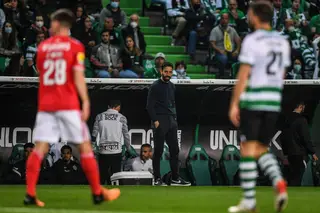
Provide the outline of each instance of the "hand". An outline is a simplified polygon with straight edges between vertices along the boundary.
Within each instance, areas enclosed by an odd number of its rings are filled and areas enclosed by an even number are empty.
[[[240,123],[240,111],[238,106],[231,106],[229,112],[229,118],[231,122],[232,122],[235,127],[239,127]]]
[[[85,100],[82,104],[82,112],[81,116],[82,120],[86,122],[88,120],[90,113],[90,103],[88,99],[86,102]]]
[[[110,73],[114,70],[110,67],[108,69],[109,74]]]
[[[11,2],[8,2],[3,5],[7,8],[11,8],[12,6],[11,7]]]
[[[155,128],[158,128],[160,124],[159,121],[156,121],[154,122]]]
[[[235,57],[239,55],[239,52],[238,51],[234,51],[232,54],[233,57]]]
[[[312,154],[314,155],[312,156],[314,161],[318,161],[318,158],[316,154]]]

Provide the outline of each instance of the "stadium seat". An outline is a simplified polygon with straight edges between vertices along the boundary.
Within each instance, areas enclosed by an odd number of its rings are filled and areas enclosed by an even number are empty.
[[[314,186],[313,173],[312,166],[313,168],[313,163],[312,156],[309,155],[308,158],[307,164],[307,168],[306,168],[302,179],[301,186]]]
[[[213,159],[209,157],[202,145],[198,144],[194,144],[190,149],[187,160],[186,161],[186,166],[188,170],[192,184],[193,185],[201,186],[208,185],[215,185],[212,183],[214,183],[213,179],[215,178],[214,172],[217,165],[217,162]]]
[[[167,144],[165,142],[164,149],[162,156],[160,160],[160,173],[162,177],[164,175],[171,171],[170,164],[170,159],[169,148]]]
[[[240,152],[237,147],[236,147],[233,145],[228,145],[226,146],[225,146],[222,152],[221,159],[220,157],[219,163],[221,171],[222,176],[224,179],[224,184],[227,185],[234,185],[237,172],[239,170],[240,156]]]
[[[24,158],[24,144],[16,144],[13,148],[10,156],[8,160],[9,164],[13,165],[14,164],[19,161],[23,160]]]

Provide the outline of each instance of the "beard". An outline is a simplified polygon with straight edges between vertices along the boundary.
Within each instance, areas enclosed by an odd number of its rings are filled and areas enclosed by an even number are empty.
[[[163,81],[165,82],[169,82],[171,78],[172,77],[166,76],[162,76]]]

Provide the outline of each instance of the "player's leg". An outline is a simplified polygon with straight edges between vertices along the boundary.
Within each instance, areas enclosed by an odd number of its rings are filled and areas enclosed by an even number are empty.
[[[42,162],[43,158],[47,153],[49,148],[48,143],[53,143],[58,142],[59,138],[59,130],[57,122],[54,113],[38,112],[36,119],[35,128],[33,132],[33,139],[36,144],[34,149],[27,161],[26,166],[26,182],[27,188],[26,197],[24,201],[24,205],[36,205],[42,207],[44,206],[44,203],[36,199],[36,187],[38,180]]]
[[[239,168],[240,168],[239,174],[240,180],[240,184],[243,191],[243,196],[240,203],[236,206],[233,206],[228,209],[229,212],[254,212],[256,208],[256,193],[255,189],[256,185],[256,181],[258,174],[257,165],[256,161],[258,141],[257,140],[259,131],[259,127],[261,123],[259,113],[242,110],[240,117],[241,143],[241,156]]]
[[[80,113],[77,111],[69,111],[63,111],[58,113],[59,117],[59,123],[61,131],[62,136],[61,136],[64,140],[71,141],[79,145],[80,155],[80,160],[82,168],[85,174],[90,185],[93,196],[94,202],[95,204],[99,204],[104,201],[111,201],[117,199],[120,195],[120,189],[115,189],[107,190],[100,185],[100,176],[97,162],[94,155],[90,140],[90,136],[87,124],[81,121]]]
[[[268,152],[268,147],[272,138],[275,133],[275,128],[278,117],[278,113],[266,112],[263,120],[263,124],[261,125],[260,138],[261,144],[258,148],[260,156],[257,156],[259,166],[264,173],[268,175],[269,178],[272,182],[272,184],[277,194],[275,202],[275,207],[278,212],[282,211],[286,207],[288,200],[287,190],[286,183],[282,175],[281,168],[280,170],[279,164],[276,158],[272,153]]]

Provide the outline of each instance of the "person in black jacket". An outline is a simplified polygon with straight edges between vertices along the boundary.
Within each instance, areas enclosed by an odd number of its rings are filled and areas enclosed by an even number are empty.
[[[69,185],[78,184],[83,184],[87,181],[85,181],[85,177],[83,173],[79,164],[71,159],[72,155],[72,148],[68,145],[64,145],[61,149],[61,156],[62,158],[57,161],[52,167],[53,173],[55,176],[55,183],[60,184],[65,184]]]
[[[139,16],[136,14],[134,14],[130,16],[130,24],[125,28],[122,31],[123,40],[124,40],[128,37],[126,36],[131,36],[134,40],[136,47],[138,47],[141,51],[142,55],[144,54],[146,50],[146,45],[147,47],[145,40],[144,35],[141,31],[139,24]]]
[[[152,121],[153,134],[154,138],[154,153],[153,157],[154,181],[155,179],[154,185],[164,185],[161,179],[160,168],[160,160],[163,152],[164,146],[164,142],[165,140],[169,148],[170,156],[170,164],[172,175],[171,185],[177,186],[186,185],[191,185],[190,183],[185,181],[179,176],[178,167],[178,159],[179,149],[177,135],[178,126],[177,121],[176,115],[175,96],[175,86],[170,80],[172,76],[173,72],[173,66],[170,62],[165,62],[162,67],[161,75],[161,79],[154,82],[150,88],[147,99],[147,104],[146,108]]]
[[[302,179],[306,166],[306,161],[307,155],[313,155],[313,160],[317,161],[318,159],[317,155],[315,154],[315,150],[310,137],[309,128],[307,120],[300,114],[304,112],[305,106],[304,102],[299,102],[296,106],[293,112],[292,112],[285,117],[282,129],[281,139],[282,147],[284,155],[288,155],[289,167],[290,170],[288,180],[289,185],[294,186],[300,186]]]

